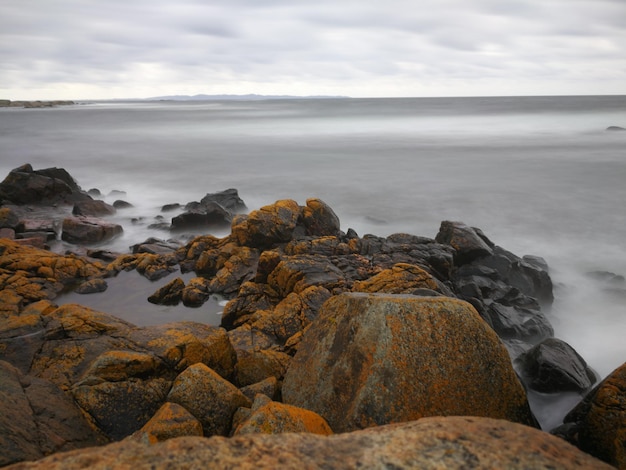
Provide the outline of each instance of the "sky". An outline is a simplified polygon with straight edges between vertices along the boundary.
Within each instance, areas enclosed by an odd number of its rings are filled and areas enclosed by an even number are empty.
[[[358,97],[392,97],[626,94],[626,0],[175,0],[1,0],[0,5],[0,99],[23,100],[142,98],[181,94],[336,95]]]

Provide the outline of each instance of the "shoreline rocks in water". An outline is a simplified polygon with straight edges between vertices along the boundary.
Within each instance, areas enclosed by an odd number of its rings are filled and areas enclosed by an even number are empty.
[[[537,426],[512,361],[525,359],[522,379],[527,385],[548,383],[554,395],[572,390],[572,380],[582,395],[596,377],[583,371],[586,382],[569,374],[579,357],[567,348],[540,349],[553,341],[553,330],[543,310],[552,303],[552,286],[546,263],[540,257],[519,257],[492,243],[482,231],[459,222],[444,221],[435,239],[405,234],[378,237],[341,231],[338,216],[320,199],[308,199],[304,206],[287,199],[232,218],[230,235],[220,238],[204,234],[179,244],[151,239],[118,256],[101,252],[101,260],[74,254],[62,255],[0,237],[0,362],[6,378],[0,407],[11,407],[18,398],[23,406],[0,411],[0,445],[12,450],[0,457],[0,466],[38,458],[56,452],[122,440],[107,447],[54,455],[40,462],[17,464],[16,469],[58,464],[70,469],[74,458],[102,459],[102,466],[124,465],[124,452],[136,452],[148,462],[152,455],[164,455],[175,463],[183,451],[188,458],[206,459],[204,437],[239,435],[232,438],[210,438],[230,456],[233,445],[268,446],[286,454],[267,453],[286,462],[298,456],[302,446],[319,446],[321,454],[311,460],[312,468],[343,465],[338,453],[330,462],[322,456],[349,445],[355,459],[402,453],[408,446],[386,448],[383,442],[396,437],[427,443],[422,457],[440,466],[474,466],[500,458],[500,465],[508,468],[556,464],[572,469],[584,461],[587,469],[607,467],[549,434],[513,423]],[[177,277],[149,299],[155,303],[180,302],[198,308],[212,293],[227,297],[221,328],[190,321],[141,328],[114,316],[116,312],[100,312],[75,304],[57,306],[52,302],[62,290],[79,288],[85,292],[106,290],[106,279],[124,270],[135,270],[149,279],[161,279],[178,270],[196,275],[187,282]],[[592,426],[599,418],[584,420],[575,415],[577,439],[571,441],[599,457],[622,466],[624,459],[589,445],[602,430]],[[45,186],[63,187],[64,197],[83,193],[64,170],[34,171],[27,166],[13,171],[34,175]],[[44,400],[36,401],[27,391],[29,383],[64,399],[70,418],[56,426],[55,419],[64,419]],[[4,182],[0,186],[0,197],[13,203],[0,207],[0,223],[17,228],[24,220]],[[276,440],[256,433],[304,432],[344,433],[325,439],[308,434],[287,434]],[[443,443],[432,435],[434,428],[452,433],[449,452],[435,452]],[[513,456],[505,450],[536,445],[538,453]],[[624,434],[624,420],[611,420],[616,437]],[[468,444],[468,439],[497,452],[482,453]],[[624,412],[622,389],[613,400]],[[37,423],[21,431],[9,423]],[[70,429],[90,429],[79,440]],[[178,436],[200,436],[163,443],[154,443]],[[555,446],[553,453],[536,443],[545,441]],[[379,442],[378,453],[369,453],[371,442]],[[554,367],[553,352],[557,351],[561,367]],[[602,420],[616,412],[605,407]],[[237,460],[243,465],[257,465],[258,461]],[[50,416],[45,425],[36,420]],[[442,416],[475,415],[471,418]]]
[[[67,106],[77,104],[73,101],[69,100],[64,100],[42,101],[38,100],[24,101],[15,101],[0,99],[0,107],[9,107],[32,108],[44,108],[60,106]]]

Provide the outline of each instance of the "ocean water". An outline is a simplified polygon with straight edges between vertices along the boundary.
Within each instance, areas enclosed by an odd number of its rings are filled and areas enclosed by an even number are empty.
[[[148,229],[163,204],[199,200],[207,193],[236,187],[250,210],[289,197],[303,205],[308,197],[320,197],[334,209],[342,223],[342,229],[385,236],[399,231],[434,238],[442,220],[457,220],[482,229],[493,242],[519,255],[532,254],[544,257],[550,266],[556,299],[549,317],[555,328],[555,335],[571,344],[602,377],[626,361],[626,296],[614,287],[587,275],[598,270],[626,276],[626,132],[608,132],[607,126],[626,126],[626,96],[570,97],[386,99],[299,99],[254,101],[154,102],[86,102],[73,106],[48,109],[0,109],[0,177],[26,162],[36,168],[65,167],[83,189],[98,188],[106,195],[113,190],[125,191],[122,198],[135,206],[112,217],[124,225],[124,235],[106,246],[122,251],[150,236],[169,238],[168,232]],[[71,298],[143,325],[186,317],[216,323],[223,302],[218,297],[201,309],[138,307],[134,301],[109,295],[109,303],[87,296]],[[155,285],[127,277],[118,283],[137,286],[138,296],[155,291]]]

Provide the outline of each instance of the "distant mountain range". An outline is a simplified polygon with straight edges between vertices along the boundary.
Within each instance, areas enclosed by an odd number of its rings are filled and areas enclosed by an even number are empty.
[[[146,100],[155,101],[191,101],[214,100],[235,100],[246,101],[259,100],[282,99],[327,99],[350,98],[346,96],[328,96],[324,95],[316,96],[304,96],[282,95],[270,95],[248,94],[241,95],[225,94],[212,95],[202,94],[198,94],[196,95],[175,95],[146,98]]]

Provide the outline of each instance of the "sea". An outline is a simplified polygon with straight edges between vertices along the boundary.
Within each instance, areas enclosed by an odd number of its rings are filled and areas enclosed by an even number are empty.
[[[545,96],[537,97],[405,98],[382,99],[348,98],[175,101],[85,101],[69,106],[41,109],[0,109],[0,179],[14,168],[29,162],[34,168],[64,167],[84,190],[99,188],[105,200],[122,199],[134,205],[112,217],[124,226],[124,235],[105,245],[108,249],[128,252],[130,246],[149,237],[171,238],[167,231],[148,228],[160,213],[163,204],[197,202],[206,194],[235,187],[250,211],[280,199],[293,199],[303,206],[307,198],[320,198],[333,208],[341,221],[342,230],[384,236],[400,232],[435,238],[442,220],[460,221],[481,229],[496,244],[520,256],[531,254],[546,259],[555,288],[555,302],[548,316],[555,329],[555,336],[570,343],[603,378],[626,360],[626,294],[622,276],[626,275],[626,131],[608,131],[609,126],[626,127],[626,96]],[[185,318],[219,324],[219,313],[226,300],[217,298],[206,309],[155,307],[144,301],[157,284],[128,277],[111,281],[110,289],[121,289],[124,295],[77,296],[67,299],[96,307],[141,325]]]

